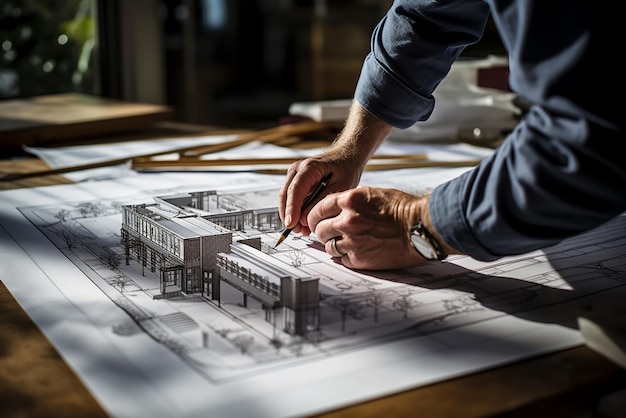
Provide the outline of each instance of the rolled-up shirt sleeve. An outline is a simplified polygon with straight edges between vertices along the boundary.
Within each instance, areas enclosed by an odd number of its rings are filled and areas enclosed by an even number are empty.
[[[533,105],[514,130],[489,158],[457,178],[437,186],[430,195],[429,208],[433,226],[443,239],[458,250],[480,260],[489,261],[546,247],[608,221],[626,210],[626,167],[620,148],[624,143],[624,118],[620,107],[606,97],[609,92],[623,98],[625,83],[619,66],[608,64],[604,56],[605,46],[614,42],[614,28],[619,26],[619,11],[588,7],[585,1],[491,0],[484,3],[489,6],[503,42],[509,52],[510,85],[512,90],[528,99]],[[439,39],[439,44],[424,41],[432,38],[423,31],[400,48],[388,45],[393,39],[384,35],[389,30],[389,14],[373,36],[372,52],[366,61],[355,98],[376,116],[398,127],[410,125],[412,121],[428,118],[430,91],[438,82],[435,74],[442,73],[458,54],[459,42]],[[416,6],[420,16],[436,11],[437,17],[444,11],[458,11],[456,3],[432,1],[422,8]],[[471,31],[454,30],[466,34],[479,30],[478,13],[467,10],[464,14]],[[411,54],[409,61],[399,57],[413,48],[426,51]],[[397,8],[405,3],[419,6],[424,2],[395,2]],[[476,3],[469,1],[465,7],[481,9]],[[418,66],[417,70],[405,66]]]
[[[354,97],[368,112],[398,128],[406,128],[421,120],[426,120],[430,115],[434,106],[433,91],[449,71],[451,66],[465,47],[478,41],[483,33],[488,16],[488,6],[481,0],[465,0],[461,1],[395,1],[387,14],[374,29],[371,39],[371,51],[365,59]]]

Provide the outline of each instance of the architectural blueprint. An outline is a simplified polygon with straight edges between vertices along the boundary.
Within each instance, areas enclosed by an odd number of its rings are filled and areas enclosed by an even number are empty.
[[[352,271],[329,256],[315,238],[291,234],[279,248],[273,248],[281,228],[275,205],[282,177],[224,173],[199,176],[156,175],[0,193],[0,278],[109,413],[118,417],[160,416],[273,417],[310,415],[383,395],[582,344],[575,320],[582,314],[620,306],[626,297],[626,215],[620,216],[597,229],[549,249],[487,263],[459,256],[410,270],[377,272]],[[399,172],[363,178],[364,183],[408,189],[429,186],[398,184]],[[455,174],[454,170],[437,176],[437,182]]]

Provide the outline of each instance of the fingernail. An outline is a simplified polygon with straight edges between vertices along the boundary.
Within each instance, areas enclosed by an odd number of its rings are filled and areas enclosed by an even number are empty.
[[[289,215],[288,214],[285,218],[285,222],[284,220],[285,226],[286,226],[290,224],[291,222],[291,216]]]

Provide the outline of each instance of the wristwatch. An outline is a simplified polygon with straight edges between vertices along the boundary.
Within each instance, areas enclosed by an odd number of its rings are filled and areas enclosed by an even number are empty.
[[[439,244],[432,235],[423,225],[421,221],[416,225],[410,228],[410,237],[412,245],[418,252],[421,255],[428,260],[441,260],[445,257]]]

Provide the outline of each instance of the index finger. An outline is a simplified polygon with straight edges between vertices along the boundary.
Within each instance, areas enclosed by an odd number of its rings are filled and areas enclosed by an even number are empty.
[[[296,173],[295,167],[294,163],[288,170],[286,179],[278,193],[278,203],[279,215],[284,224],[286,223],[285,220],[286,208],[288,196],[288,189]]]
[[[279,194],[279,201],[284,202],[284,216],[283,220],[285,228],[292,228],[299,222],[303,212],[307,209],[304,206],[307,199],[316,189],[322,179],[322,175],[315,170],[299,170],[296,168],[288,177],[289,180],[283,185]],[[316,198],[312,200],[311,204],[315,203]]]

